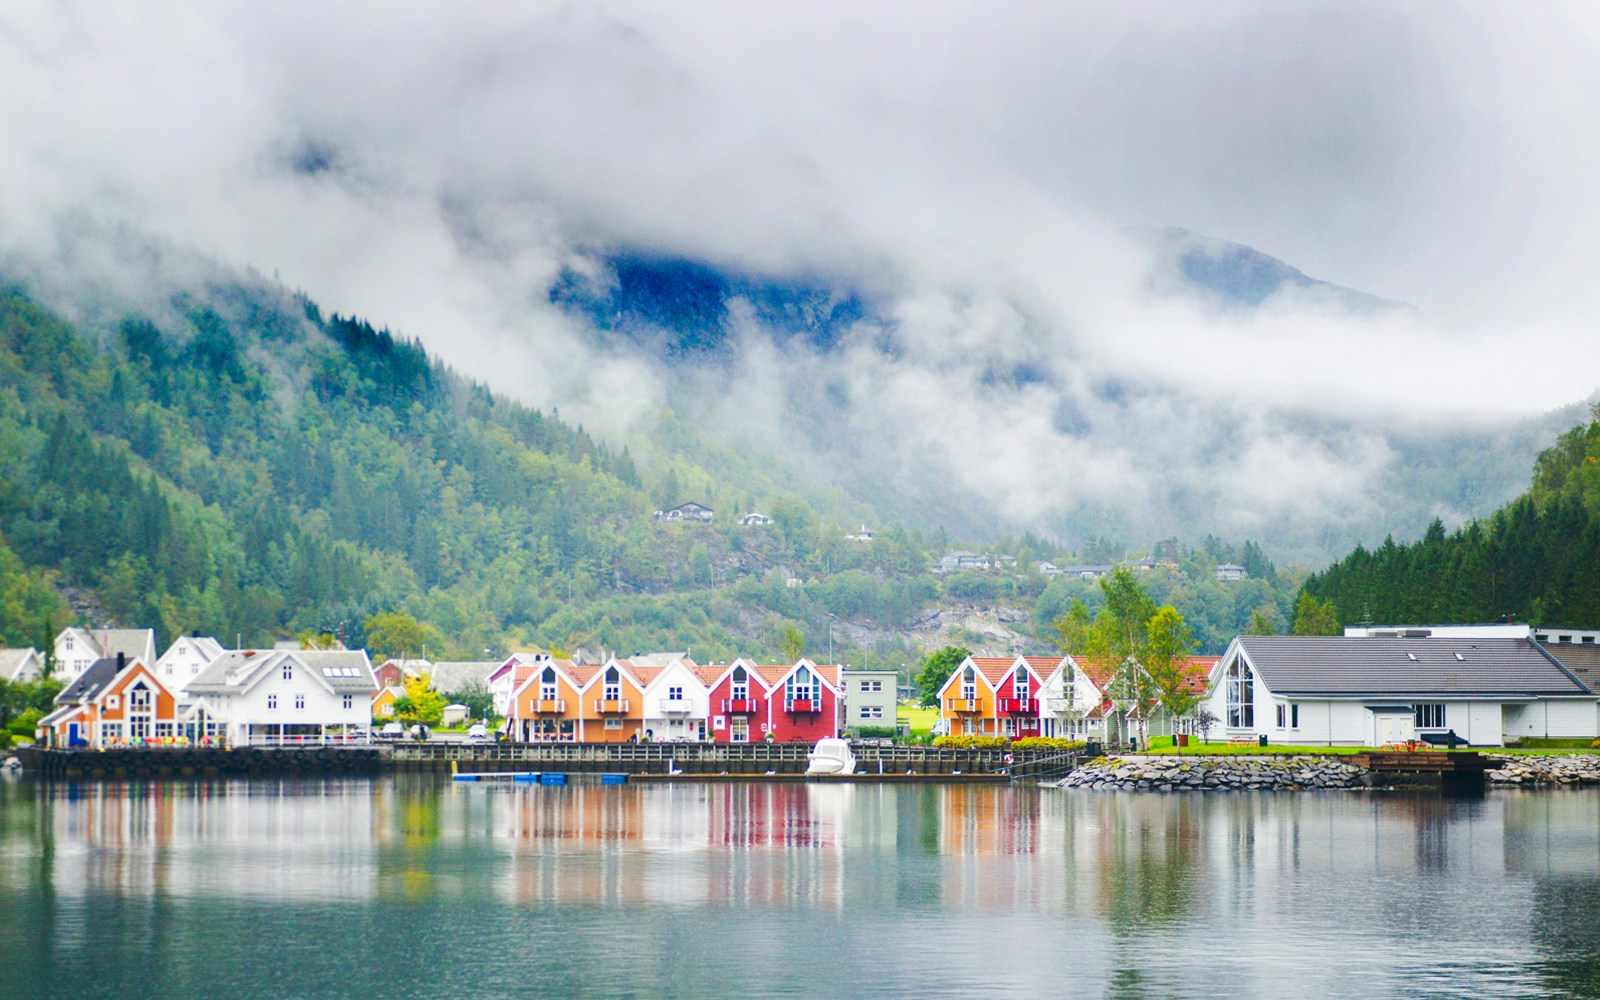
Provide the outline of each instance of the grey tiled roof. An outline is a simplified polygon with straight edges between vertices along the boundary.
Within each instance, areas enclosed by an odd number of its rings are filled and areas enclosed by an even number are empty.
[[[77,678],[57,695],[55,700],[57,704],[80,704],[91,700],[113,681],[128,661],[119,664],[115,657],[98,659]]]
[[[17,648],[13,649],[0,649],[0,679],[11,680],[16,678],[18,672],[24,664],[38,655],[36,650],[32,648]]]
[[[1288,696],[1383,697],[1420,696],[1551,696],[1592,694],[1588,688],[1529,639],[1488,639],[1260,636],[1244,636],[1237,640],[1267,687],[1275,694]]]
[[[285,660],[297,661],[305,667],[320,674],[335,691],[341,693],[375,693],[377,686],[370,663],[362,650],[315,651],[311,650],[231,650],[225,652],[185,686],[184,691],[190,696],[212,692],[227,692],[249,687],[264,673],[280,669]]]
[[[1588,686],[1591,690],[1600,691],[1600,647],[1592,644],[1557,643],[1545,643],[1543,648]]]
[[[450,693],[463,691],[473,687],[486,687],[489,675],[499,667],[502,661],[435,661],[427,670],[434,690],[441,693]]]

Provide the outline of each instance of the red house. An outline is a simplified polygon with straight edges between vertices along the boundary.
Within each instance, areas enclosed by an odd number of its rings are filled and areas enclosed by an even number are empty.
[[[768,691],[767,710],[763,724],[776,742],[810,742],[839,736],[839,665],[818,665],[803,658],[792,665],[762,665],[755,668],[765,682]]]
[[[718,675],[708,678],[710,724],[708,733],[712,741],[719,743],[746,743],[762,739],[769,730],[767,726],[769,689],[759,667],[741,657],[719,671]]]

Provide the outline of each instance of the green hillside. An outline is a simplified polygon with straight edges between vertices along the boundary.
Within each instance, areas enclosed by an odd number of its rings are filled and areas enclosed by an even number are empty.
[[[415,345],[354,318],[323,317],[314,305],[274,287],[229,286],[176,301],[174,322],[129,316],[105,330],[78,330],[15,289],[0,302],[0,642],[40,645],[70,619],[156,625],[162,642],[191,629],[251,645],[312,631],[364,643],[363,623],[379,612],[401,611],[421,622],[428,656],[471,657],[532,645],[565,649],[689,648],[702,660],[782,653],[797,640],[819,655],[841,622],[839,659],[898,664],[914,657],[912,628],[932,605],[1004,609],[1026,646],[1047,648],[1051,620],[1076,596],[1097,600],[1093,584],[1039,576],[1037,561],[1079,558],[1037,537],[1003,539],[985,549],[1017,557],[1014,568],[940,578],[930,568],[953,539],[880,524],[870,544],[844,538],[871,510],[809,485],[778,463],[712,446],[686,425],[641,442],[647,458],[603,443],[552,415],[508,401],[455,375]],[[1283,621],[1299,578],[1276,573],[1252,545],[1238,551],[1214,540],[1192,551],[1169,539],[1162,552],[1172,565],[1146,576],[1153,594],[1188,614],[1206,649],[1224,643],[1257,613]],[[662,524],[652,511],[687,500],[709,502],[719,513],[713,524]],[[1255,579],[1226,586],[1212,578],[1215,562],[1256,558]],[[752,509],[771,515],[770,526],[744,527],[737,518]]]
[[[1573,428],[1537,458],[1529,491],[1493,514],[1449,533],[1435,520],[1422,539],[1410,544],[1397,544],[1390,538],[1372,551],[1359,547],[1344,559],[1306,581],[1305,591],[1322,600],[1332,600],[1342,623],[1404,624],[1513,620],[1548,626],[1595,627],[1600,621],[1600,410],[1597,406],[1591,422]]]

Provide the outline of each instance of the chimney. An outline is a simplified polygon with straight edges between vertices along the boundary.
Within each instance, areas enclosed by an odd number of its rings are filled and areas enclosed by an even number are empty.
[[[119,672],[125,668],[126,660],[125,652],[121,651],[118,651],[117,656],[117,667]]]

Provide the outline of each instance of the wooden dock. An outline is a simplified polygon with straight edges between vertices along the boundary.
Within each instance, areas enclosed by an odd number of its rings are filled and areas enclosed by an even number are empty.
[[[1494,768],[1496,764],[1474,751],[1402,750],[1398,751],[1371,751],[1353,755],[1350,761],[1376,775],[1383,775],[1389,783],[1435,785],[1449,794],[1482,794],[1486,785],[1485,772]]]

